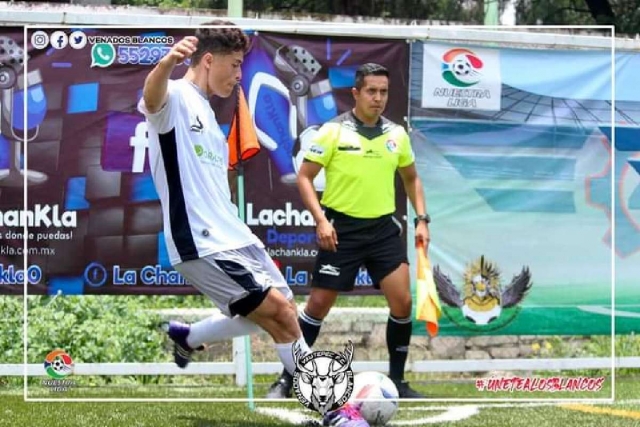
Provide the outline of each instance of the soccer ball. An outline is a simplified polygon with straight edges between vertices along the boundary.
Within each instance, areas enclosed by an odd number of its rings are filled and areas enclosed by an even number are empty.
[[[61,373],[65,370],[66,366],[64,362],[59,358],[56,358],[52,363],[53,370],[59,373]]]
[[[460,55],[455,58],[451,64],[451,68],[454,74],[459,77],[467,77],[473,72],[473,68],[468,60],[465,55]]]
[[[399,400],[399,394],[397,388],[390,378],[383,374],[378,372],[363,372],[354,376],[354,386],[352,394],[350,398],[350,402],[359,406],[362,417],[372,426],[385,426],[394,416],[398,410]]]

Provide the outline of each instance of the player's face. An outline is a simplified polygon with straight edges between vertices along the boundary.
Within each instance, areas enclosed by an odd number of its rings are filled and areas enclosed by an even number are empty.
[[[377,119],[383,112],[386,107],[388,99],[388,92],[389,82],[387,76],[365,76],[363,85],[359,90],[354,88],[353,93],[356,104],[356,110],[366,117],[373,119]]]
[[[239,83],[242,76],[241,71],[241,66],[245,54],[241,51],[228,54],[223,54],[211,55],[208,76],[208,85],[211,92],[218,96],[224,98],[228,97],[232,94],[237,83]]]

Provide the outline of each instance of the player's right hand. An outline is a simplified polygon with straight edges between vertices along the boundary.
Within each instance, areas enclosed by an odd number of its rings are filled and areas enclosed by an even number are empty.
[[[318,245],[319,245],[321,249],[333,252],[337,251],[338,240],[337,239],[337,234],[331,222],[327,221],[323,221],[318,224],[316,229]]]
[[[193,36],[187,36],[178,42],[174,44],[170,51],[168,52],[162,60],[170,63],[173,65],[177,65],[183,62],[187,59],[191,57],[196,50],[198,42],[197,38]]]

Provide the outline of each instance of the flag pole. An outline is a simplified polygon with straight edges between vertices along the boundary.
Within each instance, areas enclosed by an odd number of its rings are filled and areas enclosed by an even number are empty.
[[[237,99],[234,117],[236,124],[235,129],[236,135],[236,151],[238,158],[238,162],[236,167],[237,173],[237,203],[239,212],[239,216],[242,221],[246,223],[245,204],[244,175],[244,169],[240,139],[241,138],[240,129],[240,109],[241,95],[240,86],[239,82],[236,86]],[[255,410],[255,406],[253,388],[252,359],[251,348],[251,339],[250,335],[245,335],[244,340],[245,370],[246,372],[248,405],[250,410]]]

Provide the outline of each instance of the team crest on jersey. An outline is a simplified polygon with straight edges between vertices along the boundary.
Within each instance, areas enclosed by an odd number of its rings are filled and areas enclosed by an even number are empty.
[[[392,139],[390,139],[386,141],[386,147],[389,152],[394,153],[397,151],[397,143]]]

